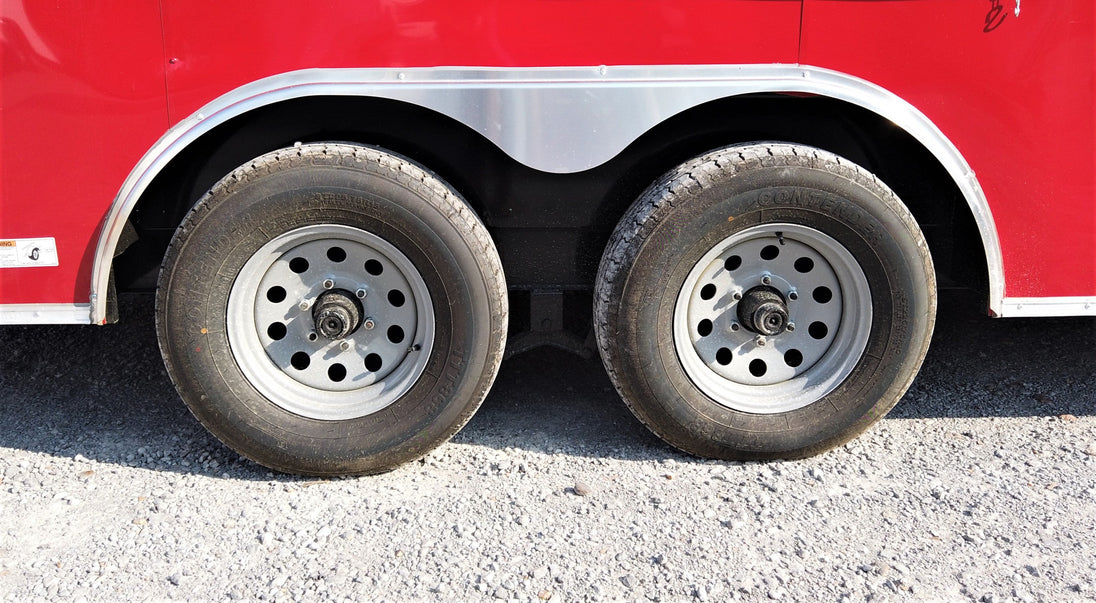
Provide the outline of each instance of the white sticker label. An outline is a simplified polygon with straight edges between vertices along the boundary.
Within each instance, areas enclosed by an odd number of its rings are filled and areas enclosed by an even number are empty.
[[[48,238],[22,239],[0,239],[0,268],[16,268],[42,266],[59,266],[55,238]]]

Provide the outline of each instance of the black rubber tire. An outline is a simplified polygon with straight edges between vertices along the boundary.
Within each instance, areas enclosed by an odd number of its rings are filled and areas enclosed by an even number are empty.
[[[436,176],[407,159],[377,148],[343,144],[310,144],[276,151],[255,159],[222,179],[196,204],[174,236],[161,270],[157,299],[157,328],[161,351],[170,376],[183,400],[200,422],[229,447],[263,465],[284,472],[315,475],[379,473],[418,458],[454,435],[475,413],[496,376],[505,343],[508,311],[504,279],[497,251],[482,223],[455,191]],[[252,255],[275,236],[306,225],[346,224],[382,238],[405,255],[422,276],[433,302],[435,332],[427,366],[408,391],[389,406],[364,416],[342,420],[313,420],[287,411],[262,396],[237,365],[227,334],[226,317],[229,294],[238,273]]]
[[[934,271],[927,245],[913,218],[894,193],[865,170],[830,153],[799,145],[771,143],[733,146],[714,151],[680,165],[648,188],[620,221],[602,257],[595,294],[595,328],[602,359],[617,390],[634,414],[663,440],[688,453],[709,458],[746,460],[806,457],[847,442],[884,416],[908,389],[927,352],[935,319],[936,295]],[[833,390],[805,406],[785,412],[753,413],[733,409],[700,391],[684,370],[671,332],[676,300],[692,267],[716,245],[742,230],[769,223],[799,224],[824,233],[844,246],[863,270],[871,293],[872,317],[866,347],[849,375]]]

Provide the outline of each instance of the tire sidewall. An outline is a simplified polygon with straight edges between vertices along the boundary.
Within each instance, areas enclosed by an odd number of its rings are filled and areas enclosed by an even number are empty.
[[[229,181],[206,200],[208,212],[184,234],[171,270],[166,274],[163,335],[166,350],[186,350],[174,358],[176,385],[198,419],[233,448],[274,468],[315,473],[364,472],[386,468],[418,457],[452,435],[470,417],[482,399],[484,369],[490,353],[493,310],[483,282],[483,266],[438,203],[401,172],[368,160],[347,167],[336,157],[326,162],[311,161],[281,168],[242,183]],[[293,414],[271,403],[254,388],[236,364],[226,330],[227,302],[237,274],[254,253],[276,236],[308,225],[342,224],[373,233],[398,248],[418,270],[429,289],[435,316],[434,342],[424,371],[408,392],[387,407],[361,418],[338,421],[315,420]]]
[[[620,292],[619,324],[626,325],[624,336],[636,356],[623,364],[629,367],[645,367],[621,379],[640,390],[633,393],[645,401],[642,419],[671,444],[700,456],[771,458],[775,450],[785,457],[805,456],[848,440],[884,415],[904,392],[920,364],[920,354],[908,353],[925,345],[929,325],[929,287],[924,278],[924,249],[919,249],[906,221],[879,198],[893,195],[881,187],[810,167],[784,165],[751,170],[740,176],[717,179],[690,192],[686,203],[677,202],[651,229],[633,261],[633,267]],[[873,314],[866,348],[848,378],[821,399],[802,408],[782,413],[758,414],[737,411],[720,404],[697,389],[684,370],[677,354],[693,352],[676,350],[672,330],[676,300],[688,274],[703,255],[725,239],[752,226],[787,222],[815,229],[837,240],[852,254],[864,272],[873,301]]]

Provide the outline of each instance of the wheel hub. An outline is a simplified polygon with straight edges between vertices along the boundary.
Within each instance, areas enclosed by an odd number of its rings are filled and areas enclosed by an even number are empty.
[[[363,312],[361,303],[348,291],[340,289],[326,292],[319,297],[312,313],[316,331],[322,336],[330,340],[341,340],[354,333],[361,325]]]
[[[727,237],[702,256],[684,280],[674,311],[674,344],[686,374],[699,389],[721,405],[742,412],[765,414],[786,412],[807,406],[835,388],[852,370],[865,347],[871,323],[871,297],[865,275],[849,251],[830,236],[807,226],[783,223],[754,226]]]
[[[229,295],[227,328],[235,359],[251,384],[271,402],[289,412],[314,419],[339,420],[364,416],[388,406],[409,390],[425,369],[433,345],[434,317],[428,288],[414,264],[390,243],[368,232],[341,224],[309,225],[278,235],[256,252],[241,269]]]
[[[789,311],[783,296],[774,288],[766,286],[760,286],[749,290],[738,304],[737,313],[741,324],[748,330],[761,335],[770,336],[778,335],[786,330],[789,322]]]

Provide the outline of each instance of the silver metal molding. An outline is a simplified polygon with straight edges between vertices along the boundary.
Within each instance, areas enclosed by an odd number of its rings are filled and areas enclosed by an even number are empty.
[[[1078,316],[1096,316],[1096,297],[1047,297],[1043,298],[1029,297],[1007,297],[1002,300],[1002,308],[997,316],[1004,317],[1055,317]]]
[[[55,304],[43,303],[41,304],[0,304],[0,325],[35,324],[91,324],[91,304]]]
[[[787,92],[827,96],[860,106],[888,119],[921,142],[941,163],[958,185],[978,224],[988,263],[991,311],[1003,313],[1004,277],[1000,247],[991,212],[973,171],[949,139],[920,111],[894,94],[865,80],[831,70],[795,65],[696,66],[516,68],[316,69],[285,73],[250,83],[219,97],[169,130],[142,158],[122,186],[103,222],[94,261],[91,296],[91,322],[104,322],[111,262],[121,231],[135,204],[156,175],[182,150],[215,127],[249,111],[281,101],[310,96],[368,96],[402,101],[438,111],[474,129],[516,160],[532,168],[552,173],[571,173],[593,168],[611,159],[648,130],[673,115],[712,100],[759,92]]]

